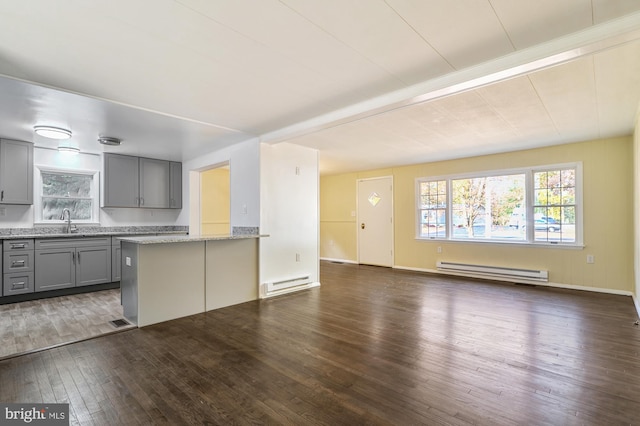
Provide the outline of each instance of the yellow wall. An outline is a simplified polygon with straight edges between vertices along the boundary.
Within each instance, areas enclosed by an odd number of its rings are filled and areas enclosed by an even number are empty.
[[[356,236],[356,181],[359,177],[356,173],[321,177],[320,182],[320,258],[357,261]]]
[[[208,170],[200,174],[201,180],[201,234],[228,234],[230,231],[230,176],[228,167]]]
[[[633,181],[633,137],[622,137],[493,155],[430,163],[388,169],[322,177],[320,185],[321,195],[321,257],[357,261],[357,230],[355,220],[349,213],[356,210],[356,191],[357,179],[370,177],[392,175],[394,180],[394,236],[395,266],[432,270],[436,270],[436,260],[482,263],[523,268],[549,270],[549,282],[631,292],[634,286]],[[416,240],[415,235],[415,178],[482,171],[535,166],[579,161],[583,163],[584,249],[520,246],[503,244]],[[586,264],[586,254],[595,255],[595,264]],[[442,253],[437,253],[437,246],[442,247]]]

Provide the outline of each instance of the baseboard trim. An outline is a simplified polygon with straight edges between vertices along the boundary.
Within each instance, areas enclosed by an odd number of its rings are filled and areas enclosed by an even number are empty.
[[[632,294],[632,295],[638,316],[639,319],[640,317],[640,299],[634,294]]]
[[[325,261],[341,263],[354,264],[359,264],[357,263],[359,262],[345,259],[332,258],[320,257],[320,260]]]
[[[551,282],[545,282],[522,280],[515,280],[511,278],[502,279],[493,277],[489,278],[485,276],[471,274],[467,275],[453,273],[432,269],[410,267],[398,265],[394,265],[393,268],[396,269],[419,272],[423,272],[441,275],[447,275],[478,278],[493,281],[497,281],[512,282],[557,288],[603,293],[617,295],[632,296],[637,310],[640,314],[640,307],[633,293],[630,291],[593,287]]]

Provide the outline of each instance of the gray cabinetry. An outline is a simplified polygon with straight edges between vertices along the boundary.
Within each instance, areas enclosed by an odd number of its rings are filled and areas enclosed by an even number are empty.
[[[2,139],[0,142],[0,204],[33,204],[33,144],[26,142]]]
[[[30,239],[16,240],[5,241],[3,245],[3,281],[2,296],[8,296],[34,292],[34,268],[34,240]]]
[[[182,208],[182,164],[178,162],[170,162],[170,207],[179,209]]]
[[[63,239],[48,239],[36,240],[35,247],[35,291],[43,291],[64,288],[90,285],[111,282],[111,237],[100,237],[99,238]]]
[[[112,237],[112,272],[111,281],[116,282],[121,280],[121,241],[116,237]]]
[[[139,166],[138,157],[114,154],[104,154],[104,170],[105,174],[104,183],[104,207],[138,207],[140,195],[139,192]]]
[[[109,244],[105,245],[88,247],[80,247],[76,248],[76,286],[84,286],[111,282],[111,247],[109,238]]]
[[[143,158],[139,158],[139,177],[140,199],[140,206],[147,208],[170,208],[169,196],[170,188],[170,164],[168,161]]]
[[[104,158],[104,169],[105,175],[103,207],[132,207],[155,208],[182,208],[182,163],[123,155],[105,153]]]
[[[54,248],[38,250],[35,251],[35,291],[45,291],[73,287],[75,286],[75,249],[67,247]]]

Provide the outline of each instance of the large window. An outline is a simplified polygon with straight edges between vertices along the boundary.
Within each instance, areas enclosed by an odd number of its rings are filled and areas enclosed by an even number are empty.
[[[572,164],[518,170],[498,171],[474,175],[439,177],[434,179],[418,178],[418,238],[483,241],[498,241],[519,243],[576,244],[581,243],[578,221],[579,212],[580,164]]]
[[[36,216],[35,220],[39,223],[63,223],[62,214],[65,208],[69,210],[72,221],[76,223],[94,223],[99,222],[98,173],[91,171],[85,172],[38,168],[35,203]]]

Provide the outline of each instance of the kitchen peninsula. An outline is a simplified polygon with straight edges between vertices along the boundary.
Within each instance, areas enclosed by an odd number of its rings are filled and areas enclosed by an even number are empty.
[[[230,235],[189,235],[121,238],[122,248],[122,273],[121,286],[124,317],[140,327],[257,299],[258,295],[258,239],[266,236],[253,233]]]

